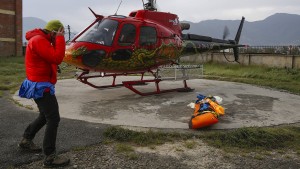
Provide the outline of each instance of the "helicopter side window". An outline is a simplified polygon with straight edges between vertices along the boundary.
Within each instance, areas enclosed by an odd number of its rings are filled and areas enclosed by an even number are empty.
[[[120,34],[119,39],[118,41],[120,46],[127,46],[133,44],[135,40],[136,34],[136,27],[132,24],[125,24],[122,29]]]
[[[144,26],[142,28],[141,26],[140,33],[140,42],[139,42],[141,46],[153,45],[156,44],[157,38],[157,33],[155,28],[154,27]]]
[[[79,37],[75,40],[78,41],[79,41],[95,43],[107,46],[111,46],[112,44],[115,33],[118,26],[118,22],[114,20],[106,19],[103,20],[98,22],[97,22],[87,30]]]

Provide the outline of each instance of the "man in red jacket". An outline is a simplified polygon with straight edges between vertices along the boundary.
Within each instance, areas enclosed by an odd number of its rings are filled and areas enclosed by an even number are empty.
[[[45,124],[46,126],[43,143],[43,153],[45,154],[44,165],[46,167],[59,167],[68,165],[71,161],[64,157],[56,155],[56,140],[58,125],[60,120],[59,109],[55,93],[54,86],[57,81],[57,67],[63,60],[65,52],[64,28],[62,23],[56,19],[48,22],[44,29],[35,29],[26,33],[26,39],[28,40],[28,44],[26,50],[25,62],[26,72],[26,78],[20,87],[19,96],[31,99],[32,97],[37,104],[39,111],[39,115],[33,122],[29,124],[24,133],[23,138],[19,145],[22,150],[34,152],[40,152],[42,149],[35,145],[32,141],[37,133]]]

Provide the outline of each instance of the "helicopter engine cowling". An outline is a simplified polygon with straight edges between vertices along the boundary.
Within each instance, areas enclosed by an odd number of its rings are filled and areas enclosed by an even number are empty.
[[[180,23],[181,30],[189,30],[190,28],[190,24],[188,23]]]

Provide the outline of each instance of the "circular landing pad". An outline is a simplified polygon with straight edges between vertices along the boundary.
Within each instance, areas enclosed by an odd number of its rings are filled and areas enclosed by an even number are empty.
[[[221,104],[225,109],[225,115],[219,117],[219,122],[210,127],[213,129],[225,129],[256,126],[267,126],[300,122],[300,96],[287,93],[239,83],[209,80],[199,79],[186,81],[189,87],[195,89],[191,92],[178,92],[164,93],[159,95],[141,96],[136,94],[124,87],[104,89],[99,90],[81,83],[75,79],[59,80],[56,86],[56,94],[59,104],[61,117],[82,120],[90,122],[117,125],[157,128],[175,128],[188,129],[188,123],[194,110],[186,105],[196,101],[197,94],[219,96],[223,98],[223,103]],[[162,81],[160,84],[160,90],[166,89],[182,87],[183,85],[182,81]],[[37,111],[34,101],[20,98],[14,95],[14,99],[26,106],[32,106],[35,111]],[[155,88],[154,84],[137,86],[138,89],[147,92],[152,92]],[[107,85],[111,83],[111,79],[98,78],[90,81],[103,85]],[[117,82],[132,80],[138,80],[140,77],[129,76],[117,78]]]

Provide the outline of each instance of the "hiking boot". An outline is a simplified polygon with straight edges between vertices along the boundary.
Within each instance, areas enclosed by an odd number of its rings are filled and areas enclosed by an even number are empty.
[[[52,154],[48,156],[46,156],[46,158],[44,160],[43,165],[45,168],[49,168],[62,167],[69,165],[70,161],[71,160],[67,158],[62,156],[57,156],[56,154]]]
[[[20,149],[25,151],[39,153],[37,152],[42,152],[42,148],[39,147],[34,144],[32,140],[24,138],[23,138],[19,144],[18,145]]]

